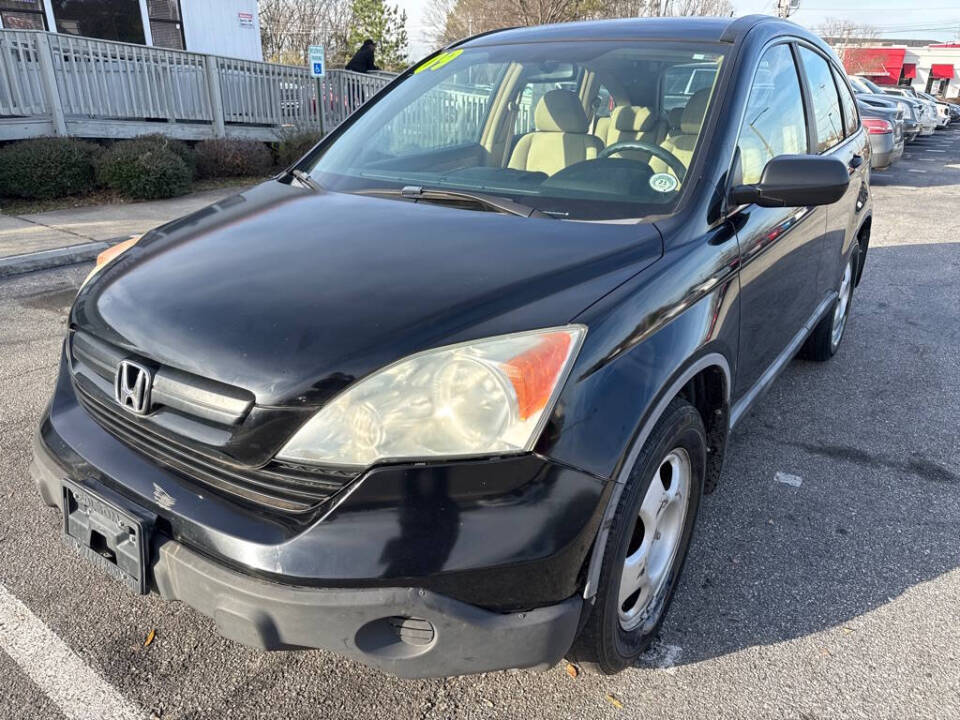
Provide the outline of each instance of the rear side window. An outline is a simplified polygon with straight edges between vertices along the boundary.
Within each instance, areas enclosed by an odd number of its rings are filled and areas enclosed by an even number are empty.
[[[816,145],[818,153],[823,153],[839,143],[844,138],[843,119],[840,108],[840,101],[828,61],[817,53],[805,47],[800,47],[800,55],[809,84],[811,94],[817,137]]]
[[[844,119],[844,125],[847,137],[853,134],[859,129],[860,122],[855,102],[842,76],[835,68],[831,67],[832,71],[840,97]]]
[[[782,44],[767,50],[762,58],[753,82],[738,141],[740,153],[743,184],[758,183],[766,163],[775,156],[786,154],[803,154],[807,152],[808,144],[801,88],[793,56],[788,45]]]

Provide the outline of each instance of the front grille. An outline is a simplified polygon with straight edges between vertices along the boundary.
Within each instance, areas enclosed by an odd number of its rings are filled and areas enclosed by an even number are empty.
[[[188,481],[199,484],[233,500],[286,514],[301,514],[313,511],[357,476],[352,473],[317,472],[311,469],[274,461],[258,468],[235,465],[202,453],[171,437],[159,421],[169,415],[176,415],[179,428],[195,430],[189,439],[195,442],[206,439],[213,443],[230,437],[231,429],[211,422],[208,415],[188,414],[178,408],[163,407],[151,416],[135,417],[114,401],[106,375],[110,365],[106,362],[97,363],[73,342],[72,365],[73,385],[81,405],[98,424],[117,438],[155,463],[173,471]],[[123,359],[126,354],[97,340],[100,358],[106,349]],[[233,407],[217,401],[217,411],[236,410],[236,402]],[[204,413],[212,406],[206,401],[200,409]],[[188,378],[187,383],[198,384]]]
[[[197,482],[236,499],[288,513],[302,513],[313,509],[341,489],[353,476],[335,477],[308,473],[274,462],[260,469],[230,467],[218,461],[201,457],[193,451],[156,434],[112,407],[95,398],[92,393],[75,383],[75,387],[82,406],[102,427],[129,446],[161,465],[173,470],[187,479]]]

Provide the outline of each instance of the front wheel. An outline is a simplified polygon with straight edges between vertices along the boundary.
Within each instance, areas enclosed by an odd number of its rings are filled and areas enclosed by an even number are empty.
[[[706,433],[699,412],[685,400],[678,398],[673,400],[652,432],[634,464],[620,498],[606,544],[594,607],[570,654],[571,661],[593,664],[606,674],[616,673],[635,663],[656,636],[670,603],[686,557],[703,489],[707,446]]]
[[[808,338],[801,350],[800,355],[807,360],[825,361],[833,357],[841,343],[850,313],[859,255],[858,248],[854,246],[846,263],[835,303],[832,311],[823,317]]]

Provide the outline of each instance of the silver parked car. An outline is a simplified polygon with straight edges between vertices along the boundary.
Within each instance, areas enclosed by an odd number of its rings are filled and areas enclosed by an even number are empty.
[[[898,108],[892,109],[872,106],[858,99],[858,107],[860,112],[862,124],[867,133],[871,148],[871,169],[880,170],[887,168],[902,156],[904,147],[902,109]]]
[[[878,108],[895,111],[899,109],[902,115],[904,143],[913,142],[920,133],[921,125],[919,121],[917,111],[913,104],[908,102],[904,99],[885,95],[883,96],[867,93],[856,93],[856,100],[873,108]]]

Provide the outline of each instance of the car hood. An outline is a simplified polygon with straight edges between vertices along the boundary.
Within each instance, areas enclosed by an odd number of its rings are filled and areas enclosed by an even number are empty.
[[[660,236],[653,224],[605,224],[526,218],[366,196],[313,192],[273,180],[154,230],[95,277],[77,296],[70,323],[136,355],[252,391],[260,405],[319,404],[357,378],[411,353],[467,339],[565,324],[590,304],[657,259],[663,251]]]

